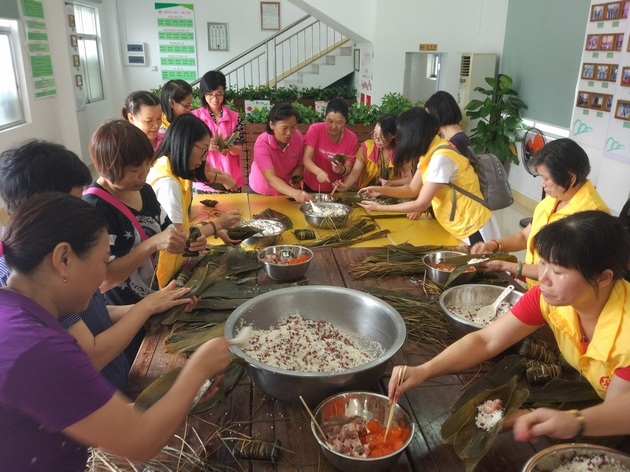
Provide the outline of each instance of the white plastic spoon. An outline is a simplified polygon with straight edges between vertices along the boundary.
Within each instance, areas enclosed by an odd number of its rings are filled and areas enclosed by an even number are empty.
[[[495,318],[498,307],[501,302],[516,288],[512,285],[510,285],[504,289],[495,301],[495,302],[490,305],[487,305],[480,308],[474,320],[475,323],[484,325],[487,324]]]

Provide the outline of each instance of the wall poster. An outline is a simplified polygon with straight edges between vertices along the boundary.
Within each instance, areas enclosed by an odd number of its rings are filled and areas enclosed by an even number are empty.
[[[158,41],[161,75],[163,81],[178,79],[189,81],[194,81],[198,75],[197,70],[194,23],[194,4],[160,3],[155,2],[155,9],[157,16]]]

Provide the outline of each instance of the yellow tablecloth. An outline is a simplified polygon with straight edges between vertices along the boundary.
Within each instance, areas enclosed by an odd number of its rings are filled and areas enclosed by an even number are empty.
[[[213,218],[213,210],[202,205],[200,201],[204,199],[213,199],[219,202],[214,209],[218,211],[226,211],[230,209],[239,209],[244,220],[252,218],[266,209],[271,208],[288,216],[293,221],[293,229],[312,229],[318,237],[329,233],[333,230],[320,229],[311,227],[306,221],[298,203],[292,203],[286,196],[267,196],[255,194],[238,193],[236,194],[211,194],[195,195],[192,206],[193,223],[203,220],[207,221]],[[375,222],[380,229],[390,229],[388,236],[352,245],[355,247],[378,247],[390,244],[399,244],[407,242],[417,246],[426,245],[457,245],[462,243],[452,236],[433,219],[428,219],[424,216],[418,220],[412,221],[402,215],[397,218],[376,218]],[[280,243],[287,244],[300,243],[291,231],[286,231],[282,236]],[[366,214],[365,210],[357,206],[353,211],[357,215]],[[390,213],[375,212],[375,215]],[[212,238],[210,242],[217,243]]]

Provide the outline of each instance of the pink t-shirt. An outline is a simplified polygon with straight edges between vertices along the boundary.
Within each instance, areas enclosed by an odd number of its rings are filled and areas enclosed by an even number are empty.
[[[315,191],[322,192],[330,192],[333,188],[332,183],[341,178],[341,176],[332,170],[332,157],[336,154],[344,154],[350,157],[347,162],[353,162],[355,158],[358,147],[358,140],[355,134],[346,127],[342,138],[337,144],[330,140],[325,122],[312,124],[308,129],[305,139],[305,145],[314,148],[312,160],[318,167],[327,172],[330,183],[319,183],[315,174],[305,169],[304,174],[304,181],[309,188]]]
[[[258,136],[254,146],[254,159],[251,168],[249,178],[249,185],[253,191],[260,194],[267,195],[282,195],[279,192],[268,184],[262,173],[266,170],[274,169],[276,176],[288,184],[295,168],[303,164],[304,139],[300,131],[296,131],[284,149],[279,147],[273,134],[265,132]]]

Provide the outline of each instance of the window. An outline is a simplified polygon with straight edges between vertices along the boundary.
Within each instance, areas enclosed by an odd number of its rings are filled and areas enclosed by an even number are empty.
[[[0,20],[0,64],[7,65],[11,65],[11,67],[3,67],[3,72],[0,76],[0,130],[8,129],[24,122],[24,114],[22,106],[21,93],[18,80],[17,65],[14,48],[14,44],[20,44],[14,40],[17,33],[17,21]]]
[[[95,8],[76,4],[74,6],[78,48],[79,50],[81,74],[83,78],[82,82],[84,87],[87,103],[98,101],[104,99],[98,40],[99,42],[97,23],[97,12]]]

